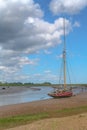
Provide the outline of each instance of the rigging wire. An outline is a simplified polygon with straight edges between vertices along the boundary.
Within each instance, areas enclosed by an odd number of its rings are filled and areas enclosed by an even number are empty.
[[[60,69],[59,78],[59,84],[63,85],[62,84],[62,83],[61,80],[62,82],[62,78],[63,68],[62,70],[63,66],[63,60],[62,60]]]
[[[76,78],[73,70],[72,71],[72,66],[70,60],[68,63],[70,67],[71,73],[73,78],[73,82],[77,83],[76,82]]]
[[[65,34],[66,36],[65,31],[65,17],[63,18],[64,20],[63,19],[64,31],[64,44],[63,53],[65,53],[62,59],[63,59],[62,62],[60,70],[59,83],[60,84],[62,85],[65,81],[66,84],[67,81],[66,80],[69,80],[70,84],[72,84],[70,73],[68,64],[66,58],[66,41]],[[69,63],[72,75],[73,75],[73,72],[71,68],[71,64]],[[63,81],[63,83],[61,83],[62,79],[62,75],[64,79],[65,78]],[[62,67],[63,69],[63,65],[65,68],[64,69],[64,73],[63,71]],[[66,79],[66,74],[68,78],[69,79]],[[65,57],[65,61],[64,63],[64,59]],[[65,67],[64,65],[65,62]],[[74,77],[75,77],[75,76],[74,75]]]

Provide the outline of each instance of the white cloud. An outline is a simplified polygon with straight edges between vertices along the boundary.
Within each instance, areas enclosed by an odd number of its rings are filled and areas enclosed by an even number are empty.
[[[39,60],[40,59],[35,58],[37,59],[30,59],[27,55],[25,56],[19,55],[22,53],[16,52],[15,52],[7,50],[1,50],[0,54],[1,52],[0,57],[0,72],[4,73],[6,76],[6,74],[10,74],[14,75],[14,73],[16,73],[20,70],[22,69],[22,67],[26,66],[24,65],[33,66],[31,65],[36,66],[38,64]]]
[[[52,54],[52,52],[48,50],[44,50],[44,53],[50,55],[48,54]]]
[[[51,70],[45,70],[44,73],[49,74],[51,73]]]
[[[51,23],[44,20],[43,15],[44,17],[44,13],[41,9],[39,4],[34,2],[33,0],[0,0],[0,44],[0,71],[2,71],[10,76],[8,73],[16,73],[25,65],[36,65],[39,60],[37,59],[29,59],[28,55],[33,53],[37,53],[41,49],[47,50],[48,48],[53,47],[61,43],[61,38],[63,35],[63,18],[59,18],[54,21],[54,23]],[[70,21],[66,19],[65,21],[66,23],[66,34],[67,34],[71,31],[72,27],[72,25]],[[44,52],[48,53],[47,51]]]
[[[59,54],[61,55],[57,55],[57,57],[58,59],[63,58],[63,54]]]
[[[53,74],[50,70],[46,71],[45,72],[41,74],[39,73],[31,76],[29,80],[32,81],[32,78],[34,82],[38,83],[38,82],[42,83],[48,81],[46,82],[57,83],[58,83],[58,75]],[[49,72],[48,73],[48,71],[49,71]],[[52,82],[52,81],[53,81],[54,82]]]
[[[69,14],[73,14],[71,15],[79,13],[80,11],[86,7],[87,7],[87,0],[52,0],[50,4],[50,9],[53,13],[57,15],[62,13],[65,14],[63,13]]]
[[[80,27],[80,23],[76,21],[73,26],[76,27]]]
[[[58,83],[58,75],[53,74],[50,72],[46,74],[46,73],[41,74],[43,73],[30,74],[26,74],[20,73],[22,74],[13,72],[11,73],[2,73],[2,76],[0,77],[0,81],[3,80],[1,81],[8,82],[6,81],[11,82],[21,82],[19,81],[24,82],[31,82],[38,83],[42,83],[47,81],[48,82],[54,83]]]

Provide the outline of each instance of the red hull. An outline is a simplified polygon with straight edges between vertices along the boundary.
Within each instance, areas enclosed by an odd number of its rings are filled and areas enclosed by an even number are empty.
[[[56,92],[52,93],[49,93],[48,95],[55,98],[62,98],[66,97],[70,97],[74,94],[70,91],[66,91],[64,92],[58,92],[54,93]]]

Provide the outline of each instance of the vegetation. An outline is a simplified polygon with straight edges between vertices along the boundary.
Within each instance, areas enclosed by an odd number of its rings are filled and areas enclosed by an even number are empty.
[[[0,130],[2,130],[13,127],[17,126],[22,125],[33,122],[34,121],[46,118],[49,116],[45,113],[39,113],[41,114],[29,115],[25,115],[12,117],[4,118],[0,118]]]
[[[34,86],[51,86],[58,87],[60,85],[58,84],[53,84],[49,82],[39,83],[29,83],[15,82],[10,83],[6,82],[4,83],[0,82],[0,86],[31,86],[29,87]],[[78,87],[79,86],[83,86],[87,87],[87,84],[68,84],[68,86],[73,86]]]
[[[82,113],[87,112],[87,106],[83,106],[81,107],[73,108],[69,108],[60,110],[52,111],[45,113],[40,113],[28,115],[23,115],[11,117],[4,118],[0,118],[0,130],[3,130],[8,128],[17,126],[27,124],[32,122],[35,121],[46,118],[61,117],[70,116]]]
[[[10,83],[6,82],[4,83],[0,82],[0,86],[48,86],[52,85],[52,84],[48,82],[40,83],[27,83],[15,82]]]

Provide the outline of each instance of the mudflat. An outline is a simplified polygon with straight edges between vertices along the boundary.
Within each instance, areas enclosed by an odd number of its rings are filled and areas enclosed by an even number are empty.
[[[36,101],[28,103],[24,103],[12,105],[0,106],[0,117],[7,117],[19,115],[29,114],[33,114],[43,112],[47,112],[51,111],[60,110],[66,108],[72,108],[82,106],[87,106],[87,93],[85,92],[80,94],[79,94],[75,96],[73,96],[69,98],[53,99],[46,100],[40,101]]]

